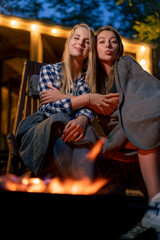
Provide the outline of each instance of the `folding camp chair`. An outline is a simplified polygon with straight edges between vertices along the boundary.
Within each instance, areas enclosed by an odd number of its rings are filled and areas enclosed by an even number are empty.
[[[7,136],[7,141],[9,150],[9,154],[8,158],[7,167],[6,173],[13,173],[19,175],[24,171],[25,167],[19,155],[16,142],[15,135],[17,128],[21,120],[37,111],[39,106],[39,97],[36,91],[37,81],[38,83],[39,78],[40,70],[44,63],[40,63],[35,61],[32,61],[27,59],[24,64],[19,94],[18,102],[17,107],[14,124],[13,128],[13,132],[9,133]]]

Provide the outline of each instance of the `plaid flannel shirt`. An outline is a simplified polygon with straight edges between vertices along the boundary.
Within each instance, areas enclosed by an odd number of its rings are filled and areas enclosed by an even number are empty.
[[[64,98],[64,99],[49,103],[44,105],[40,103],[39,109],[42,113],[48,117],[49,117],[56,113],[61,112],[66,113],[72,120],[72,118],[76,118],[81,115],[85,115],[90,121],[91,123],[94,119],[94,114],[91,110],[84,108],[77,111],[72,111],[70,98]],[[47,84],[51,85],[59,90],[62,84],[60,80],[62,71],[62,62],[61,62],[54,64],[50,64],[44,65],[41,69],[40,73],[40,77],[38,89],[39,95],[42,91],[46,90],[50,90],[47,86]],[[86,73],[83,73],[81,76],[74,81],[74,92],[72,87],[71,91],[67,94],[76,96],[81,95],[87,93],[89,93],[89,89],[85,82],[85,77]]]

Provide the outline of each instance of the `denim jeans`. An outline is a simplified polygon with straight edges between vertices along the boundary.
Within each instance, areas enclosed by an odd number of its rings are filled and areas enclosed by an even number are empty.
[[[70,145],[72,144],[65,143],[61,137],[59,137],[55,142],[53,148],[53,152],[54,160],[63,178],[64,177],[68,177],[76,179],[80,179],[84,177],[88,177],[92,180],[94,176],[94,163],[87,159],[86,155],[90,150],[90,149],[87,145],[82,147],[77,147]]]

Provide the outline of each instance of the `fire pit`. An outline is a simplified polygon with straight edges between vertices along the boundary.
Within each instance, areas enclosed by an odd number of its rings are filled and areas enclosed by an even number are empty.
[[[77,231],[77,234],[84,234],[89,231],[90,235],[99,234],[99,237],[106,236],[106,239],[113,240],[117,239],[125,232],[137,223],[141,218],[147,206],[147,201],[142,197],[137,198],[133,197],[110,195],[84,195],[62,194],[39,193],[17,192],[2,190],[0,191],[2,211],[1,212],[1,218],[13,219],[12,225],[15,224],[15,218],[17,223],[17,217],[18,219],[18,225],[24,222],[32,226],[39,222],[46,227],[47,226],[53,225],[54,230],[54,234],[62,231],[66,228],[71,231]],[[107,236],[112,236],[112,238],[107,238]],[[66,238],[68,234],[66,233]]]
[[[109,179],[99,179],[92,182],[88,179],[83,179],[75,181],[71,179],[62,180],[58,178],[51,179],[47,178],[42,179],[38,178],[31,178],[27,175],[19,177],[12,174],[0,177],[0,184],[1,218],[3,222],[7,221],[7,226],[11,226],[15,228],[24,229],[26,234],[26,229],[36,230],[36,240],[37,238],[37,233],[40,237],[42,232],[53,234],[53,238],[57,236],[70,239],[74,236],[74,238],[91,239],[97,235],[99,239],[118,240],[120,236],[132,227],[140,220],[147,208],[147,199],[144,197],[136,197],[124,195],[101,194],[99,191],[103,186],[107,185]],[[95,148],[92,149],[88,156],[93,162],[102,145],[102,142],[98,142]]]

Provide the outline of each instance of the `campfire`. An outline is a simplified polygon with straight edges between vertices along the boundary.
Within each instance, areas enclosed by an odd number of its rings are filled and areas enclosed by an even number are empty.
[[[31,192],[39,192],[57,194],[76,194],[85,195],[94,194],[106,184],[108,180],[106,179],[98,179],[94,181],[92,181],[88,178],[83,178],[79,180],[69,179],[67,179],[63,180],[57,177],[53,178],[47,178],[47,177],[43,179],[30,177],[31,176],[26,174],[23,176],[17,176],[13,174],[6,174],[8,175],[1,176],[0,179],[0,188],[3,189],[10,191]],[[100,139],[94,146],[86,157],[90,159],[90,161],[94,161],[101,150],[101,149],[103,145],[103,139]]]
[[[26,176],[22,177],[18,177],[12,174],[11,174],[0,177],[0,184],[1,188],[9,191],[13,191],[34,192],[52,193],[57,194],[74,194],[87,195],[96,193],[99,189],[100,189],[107,183],[107,179],[101,179],[94,181],[94,182],[87,178],[84,178],[79,180],[75,180],[71,179],[61,180],[60,178],[56,177],[52,179],[45,179],[43,180],[39,178],[30,178]]]

